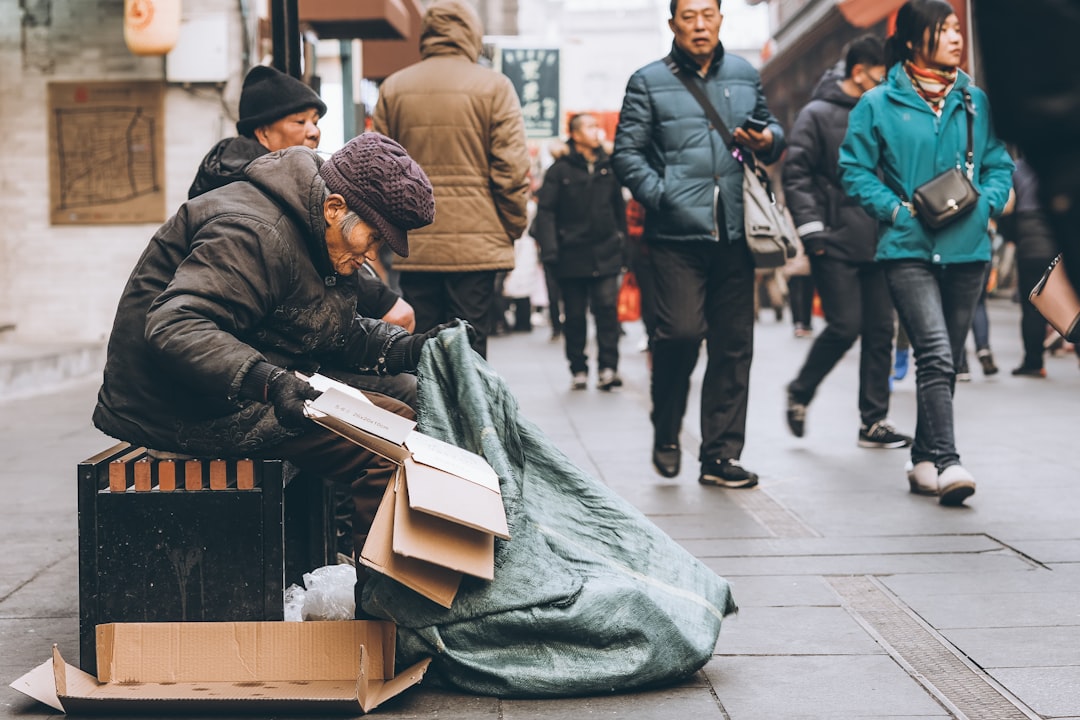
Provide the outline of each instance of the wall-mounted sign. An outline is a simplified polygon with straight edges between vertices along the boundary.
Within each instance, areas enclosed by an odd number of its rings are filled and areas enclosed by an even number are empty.
[[[48,84],[48,119],[50,194],[50,220],[52,224],[109,224],[163,222],[165,218],[163,143],[164,139],[164,87],[162,82],[58,82]]]
[[[512,82],[517,92],[522,109],[527,137],[532,138],[550,138],[560,136],[559,50],[552,48],[502,48],[500,52],[500,69]]]

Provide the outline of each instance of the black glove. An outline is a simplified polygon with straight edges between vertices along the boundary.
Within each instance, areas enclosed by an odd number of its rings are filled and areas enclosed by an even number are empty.
[[[444,330],[464,325],[470,344],[474,343],[476,338],[476,330],[464,320],[456,319],[450,322],[436,326],[424,333],[399,335],[389,348],[386,355],[385,367],[388,374],[396,374],[408,372],[415,372],[419,363],[423,346],[428,340],[435,337]]]
[[[298,377],[292,372],[278,367],[270,376],[266,384],[266,400],[272,404],[276,415],[282,426],[290,428],[295,428],[301,426],[307,418],[304,414],[304,400],[314,400],[322,394],[305,381]]]

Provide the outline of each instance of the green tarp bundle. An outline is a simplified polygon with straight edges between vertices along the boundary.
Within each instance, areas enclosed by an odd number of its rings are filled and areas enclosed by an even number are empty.
[[[465,577],[450,610],[383,576],[374,576],[364,587],[363,607],[369,613],[393,620],[398,626],[397,662],[400,668],[432,655],[428,679],[472,693],[505,697],[556,697],[606,693],[667,684],[683,679],[700,668],[712,657],[723,617],[736,610],[727,582],[702,564],[626,501],[576,466],[533,424],[521,416],[508,386],[481,357],[471,351],[464,328],[447,330],[425,345],[419,371],[419,430],[484,456],[499,476],[511,540],[496,540],[494,581]]]

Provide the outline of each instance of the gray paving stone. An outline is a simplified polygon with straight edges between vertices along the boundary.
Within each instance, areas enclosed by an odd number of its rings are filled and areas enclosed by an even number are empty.
[[[650,719],[655,718],[692,718],[696,720],[726,720],[726,716],[709,689],[705,687],[691,688],[680,687],[637,693],[564,700],[560,699],[536,701],[522,700],[503,700],[501,719],[506,720],[579,720],[583,718],[602,718],[606,717]]]
[[[77,617],[79,609],[78,602],[78,558],[76,554],[67,552],[42,569],[32,578],[12,593],[0,596],[0,618],[28,618]]]
[[[1059,563],[1074,563],[1080,560],[1080,539],[1061,539],[1059,540],[1014,540],[1009,544],[1015,549],[1044,564]]]
[[[858,554],[890,555],[978,553],[1002,549],[1000,543],[981,535],[969,536],[946,535],[942,536],[924,536],[797,538],[733,539],[720,544],[687,541],[687,547],[693,547],[700,557],[819,556],[840,556]]]
[[[731,720],[773,720],[790,718],[832,720],[839,718],[880,718],[896,716],[931,717],[948,717],[948,713],[889,657],[884,655],[854,656],[837,656],[822,655],[794,657],[717,657],[706,666],[705,671]]]
[[[500,700],[496,698],[467,695],[443,690],[426,685],[422,682],[420,686],[410,689],[378,707],[372,714],[390,720],[410,718],[428,718],[442,720],[497,720],[500,716]]]
[[[1080,625],[1060,626],[1036,626],[1004,628],[943,629],[942,633],[950,642],[959,647],[982,668],[1016,668],[1050,666],[1080,666]]]
[[[997,572],[1010,569],[1018,569],[1029,566],[1023,559],[1011,554],[997,553],[993,554],[935,555],[931,554],[911,555],[861,555],[814,557],[797,556],[789,557],[713,557],[703,558],[706,564],[720,574],[743,575],[888,575],[902,573],[951,573],[965,571]]]
[[[743,512],[732,508],[725,511],[704,515],[650,515],[651,520],[673,538],[682,541],[708,539],[714,541],[731,538],[766,537],[772,534],[754,519]]]
[[[1052,626],[1080,626],[1080,592],[1054,593],[1045,592],[1034,594],[958,594],[907,598],[908,604],[931,625],[940,629],[963,628],[998,628]]]
[[[1050,570],[1028,566],[1005,571],[977,572],[970,568],[963,571],[949,574],[924,574],[918,573],[898,574],[880,578],[883,583],[901,598],[914,598],[939,595],[972,594],[1038,593],[1051,592],[1080,592],[1080,568],[1068,568],[1060,570]]]
[[[1033,667],[1031,668],[993,669],[989,673],[1008,690],[1019,697],[1033,710],[1041,715],[1055,718],[1080,715],[1080,667]]]
[[[738,614],[725,620],[717,647],[717,655],[788,655],[882,655],[884,651],[846,611],[838,607],[802,607],[741,607]]]
[[[731,586],[736,601],[740,608],[801,606],[828,607],[839,606],[840,600],[834,591],[818,576],[724,576]]]

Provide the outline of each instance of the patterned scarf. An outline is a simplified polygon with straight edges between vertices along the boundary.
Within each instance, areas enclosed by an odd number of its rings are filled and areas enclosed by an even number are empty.
[[[958,74],[956,69],[946,70],[938,70],[922,68],[915,65],[909,61],[904,62],[904,68],[910,79],[915,90],[930,106],[935,113],[940,115],[943,102],[945,97],[954,85]]]

